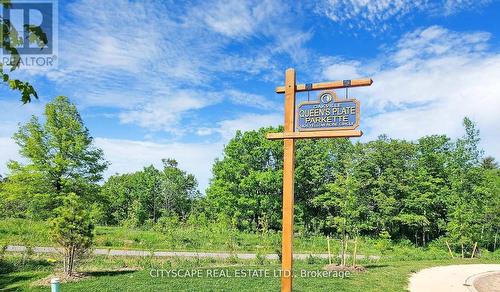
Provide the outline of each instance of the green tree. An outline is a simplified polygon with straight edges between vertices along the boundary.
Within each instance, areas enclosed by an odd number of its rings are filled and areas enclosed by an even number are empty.
[[[488,247],[493,251],[497,249],[498,243],[498,233],[500,229],[500,169],[486,169],[485,174],[484,184],[482,187],[485,193],[484,202],[485,206],[484,215],[483,213],[484,223],[481,228],[480,242],[482,246]]]
[[[74,270],[76,261],[86,254],[92,246],[94,234],[94,225],[91,219],[90,213],[87,209],[84,201],[74,194],[69,194],[64,199],[63,205],[55,209],[56,217],[52,219],[50,223],[51,227],[51,234],[54,240],[63,250],[64,273],[71,276]]]
[[[75,105],[71,103],[67,97],[59,96],[46,105],[44,114],[45,122],[40,122],[39,118],[34,116],[14,134],[13,138],[20,148],[19,153],[28,162],[24,164],[14,161],[8,162],[9,174],[9,179],[2,193],[2,200],[10,206],[18,204],[20,211],[15,214],[20,215],[25,211],[29,211],[28,204],[34,200],[40,200],[44,202],[42,207],[44,211],[49,211],[60,204],[60,198],[65,196],[69,193],[74,193],[83,198],[90,203],[98,203],[98,183],[102,178],[103,171],[107,168],[108,164],[104,159],[102,150],[94,146],[93,141],[79,114]],[[33,217],[38,217],[38,210],[31,210]]]
[[[114,225],[115,224],[120,224],[129,218],[135,217],[135,214],[132,214],[132,205],[135,199],[136,189],[142,186],[138,183],[137,174],[133,173],[133,174],[112,175],[104,184],[101,189],[101,195],[103,198],[104,204],[104,212],[106,216],[103,223]]]
[[[147,222],[156,223],[162,217],[174,216],[175,217],[186,219],[190,212],[193,203],[199,196],[199,192],[197,189],[197,182],[194,176],[180,169],[176,161],[172,159],[163,159],[164,167],[162,171],[158,170],[152,165],[146,167],[141,171],[127,174],[115,175],[109,178],[105,183],[101,189],[101,195],[106,203],[106,208],[104,213],[108,215],[105,222],[109,224],[122,224],[132,226],[139,226],[143,225]]]
[[[460,245],[463,253],[475,242],[480,241],[482,226],[486,219],[484,216],[488,192],[481,186],[484,185],[484,169],[480,167],[483,152],[479,146],[480,137],[479,131],[474,123],[469,118],[464,118],[465,135],[456,141],[453,153],[451,181],[452,187],[451,186],[452,195],[449,202],[448,231],[451,238]]]
[[[325,221],[327,226],[336,231],[342,239],[342,250],[341,264],[346,265],[345,258],[345,244],[349,235],[352,239],[359,234],[360,225],[362,222],[360,217],[363,212],[363,207],[360,203],[359,196],[358,197],[359,184],[348,170],[345,173],[337,175],[335,182],[327,184],[325,193],[314,198],[313,203],[327,211],[328,215]]]
[[[247,230],[280,229],[281,215],[282,185],[283,141],[270,141],[265,138],[266,133],[274,131],[282,131],[282,128],[262,128],[256,131],[237,132],[235,136],[225,147],[222,159],[215,161],[213,168],[213,178],[207,191],[206,202],[214,217],[223,215],[233,219],[239,228]],[[325,226],[323,218],[327,215],[324,210],[313,203],[315,197],[325,192],[325,185],[334,181],[336,173],[343,167],[342,160],[350,153],[352,145],[348,139],[299,140],[296,144],[295,195],[295,214],[296,228],[301,231],[317,231]]]
[[[363,233],[377,236],[383,231],[389,232],[392,238],[397,238],[400,234],[400,229],[401,225],[397,218],[403,206],[404,200],[410,194],[410,187],[413,182],[412,171],[414,169],[415,145],[409,142],[395,139],[390,139],[385,136],[380,136],[377,140],[369,142],[365,144],[361,143],[356,144],[355,155],[356,162],[354,166],[353,174],[359,183],[359,196],[366,207],[366,211],[362,217],[364,221],[363,228]]]
[[[299,140],[296,144],[295,195],[295,215],[296,231],[334,233],[382,237],[384,241],[405,239],[414,240],[415,244],[424,246],[432,240],[445,235],[451,236],[453,242],[469,245],[477,241],[483,247],[495,248],[495,237],[498,232],[498,211],[499,205],[497,169],[493,159],[482,159],[483,153],[479,146],[479,132],[472,120],[464,118],[465,136],[455,141],[444,135],[435,135],[423,137],[413,142],[388,138],[384,135],[373,141],[353,144],[347,139]],[[227,219],[242,230],[256,231],[264,228],[281,229],[282,142],[265,140],[265,133],[272,131],[282,131],[282,128],[262,128],[258,130],[243,133],[238,131],[225,147],[222,158],[215,161],[213,168],[213,177],[203,203],[211,218]]]
[[[496,169],[498,168],[498,164],[495,160],[495,158],[491,156],[487,156],[482,159],[481,166],[485,169],[491,170],[492,169]]]
[[[161,174],[161,183],[160,188],[161,190],[158,197],[151,198],[151,202],[162,202],[161,208],[158,203],[153,204],[157,209],[161,209],[164,215],[174,214],[185,219],[191,210],[192,201],[199,196],[199,192],[197,189],[197,182],[195,178],[192,174],[189,174],[179,168],[176,160],[172,159],[163,159],[163,170]]]
[[[415,155],[414,159],[415,163],[412,168],[410,174],[412,178],[409,191],[403,200],[403,205],[396,219],[402,226],[401,235],[410,238],[414,235],[415,243],[425,245],[429,240],[443,235],[446,228],[446,215],[447,200],[450,196],[449,171],[447,167],[447,163],[450,159],[450,150],[452,146],[449,138],[443,135],[434,135],[420,138],[415,145]]]
[[[262,229],[264,221],[271,228],[280,228],[281,212],[281,200],[282,164],[283,148],[282,143],[265,139],[266,132],[281,130],[273,128],[262,128],[257,131],[249,131],[244,133],[237,131],[235,137],[229,141],[224,150],[222,159],[217,159],[213,166],[213,177],[207,190],[207,207],[213,218],[230,218],[241,229],[253,230]]]
[[[347,165],[352,158],[353,146],[349,139],[340,138],[342,139],[309,139],[298,141],[296,149],[295,190],[296,217],[299,224],[304,224],[305,231],[318,231],[327,227],[324,218],[331,215],[324,209],[314,202],[315,198],[324,194],[329,188],[328,184],[335,183],[336,179],[341,176],[345,178]]]
[[[161,215],[161,209],[162,205],[161,196],[163,183],[162,176],[161,172],[151,165],[144,168],[142,172],[138,173],[136,182],[141,186],[136,190],[139,190],[138,197],[143,210],[142,215],[138,220],[141,224],[148,220],[152,220],[155,224]]]

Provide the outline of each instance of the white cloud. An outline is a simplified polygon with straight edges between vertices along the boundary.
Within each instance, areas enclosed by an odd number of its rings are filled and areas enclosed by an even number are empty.
[[[153,164],[159,167],[161,163],[161,158],[174,158],[178,161],[181,168],[195,175],[200,185],[200,190],[204,192],[212,175],[211,170],[214,160],[222,155],[224,146],[235,134],[237,130],[246,131],[255,130],[263,127],[280,125],[283,121],[283,114],[280,112],[276,113],[264,114],[242,114],[238,118],[225,120],[218,122],[216,127],[213,128],[201,127],[197,129],[197,134],[201,136],[208,136],[217,133],[221,135],[220,139],[210,143],[201,142],[197,143],[160,143],[126,140],[99,138],[95,140],[98,147],[102,148],[108,160],[112,163],[106,174],[107,176],[117,173],[124,173],[139,170],[143,167],[149,164]]]
[[[212,72],[216,71],[216,60],[221,57],[222,51],[227,43],[203,27],[196,29],[192,27],[191,20],[184,19],[179,7],[168,7],[159,1],[146,4],[141,2],[112,0],[108,1],[88,0],[81,0],[63,6],[66,16],[61,22],[59,61],[59,69],[47,73],[48,78],[56,84],[59,90],[76,99],[81,106],[100,106],[130,109],[158,99],[173,98],[169,93],[176,93],[178,89],[188,87],[193,89],[207,83],[215,77]]]
[[[240,91],[233,89],[229,89],[219,92],[212,92],[206,93],[199,91],[178,91],[172,92],[164,98],[158,98],[152,101],[145,102],[134,109],[124,111],[119,114],[120,121],[123,123],[132,123],[144,128],[157,131],[164,131],[179,135],[185,134],[187,132],[193,132],[201,136],[206,136],[215,132],[224,133],[226,131],[220,131],[204,126],[204,123],[194,125],[186,121],[182,122],[184,116],[191,116],[198,110],[211,105],[217,104],[225,100],[237,105],[242,105],[263,110],[274,110],[281,105],[263,96]],[[228,122],[223,119],[222,123]],[[267,115],[262,116],[267,118]],[[195,121],[199,122],[199,119]]]
[[[10,160],[15,160],[20,161],[21,157],[18,152],[18,147],[13,140],[9,137],[0,137],[0,171],[0,175],[6,175],[8,171],[7,166],[7,162]]]
[[[60,5],[64,13],[60,22],[59,69],[43,73],[55,86],[56,90],[70,97],[82,108],[101,107],[118,109],[120,121],[156,131],[164,131],[176,134],[184,132],[175,130],[178,122],[189,117],[198,110],[227,98],[235,104],[241,104],[261,109],[267,109],[273,106],[271,102],[258,95],[232,89],[228,79],[260,75],[263,80],[273,80],[277,78],[276,72],[280,72],[277,56],[289,56],[295,60],[305,60],[308,54],[304,44],[311,38],[312,32],[301,32],[300,25],[284,15],[292,12],[290,6],[277,0],[247,2],[235,1],[218,1],[202,2],[185,5],[166,5],[160,1],[145,4],[141,2],[112,0],[107,1],[91,0],[81,0]],[[297,39],[285,41],[284,36],[294,35]],[[245,50],[234,50],[234,46],[245,45]],[[188,130],[197,133],[196,129]]]
[[[485,6],[492,2],[491,0],[445,0],[443,4],[443,8],[442,13],[443,11],[444,15],[449,15],[454,14],[466,9],[467,10],[471,10]]]
[[[119,118],[122,123],[133,123],[145,128],[149,128],[152,130],[161,130],[173,133],[181,134],[186,127],[178,127],[181,123],[182,119],[185,114],[219,102],[221,99],[219,96],[211,94],[208,95],[201,92],[191,91],[178,91],[162,98],[148,101],[140,105],[135,109],[120,113]]]
[[[224,120],[218,123],[218,127],[215,131],[220,133],[222,136],[224,141],[228,140],[234,136],[237,130],[246,131],[254,130],[262,127],[273,126],[277,126],[283,123],[283,113],[272,113],[270,114],[245,114],[235,119]]]
[[[385,133],[392,137],[414,139],[427,135],[437,133],[457,137],[463,134],[461,121],[466,115],[476,121],[480,129],[484,147],[489,154],[500,157],[500,138],[498,134],[500,99],[500,54],[486,51],[489,34],[480,32],[460,33],[435,26],[418,30],[403,37],[394,50],[390,50],[388,54],[377,58],[370,64],[363,64],[347,61],[357,67],[347,72],[359,72],[363,75],[373,78],[374,82],[371,87],[352,89],[350,95],[361,99],[362,110],[365,115],[361,122],[361,127],[367,134],[363,139],[370,140],[381,134]],[[337,74],[331,74],[328,66],[324,68],[325,78],[338,78]]]
[[[454,33],[438,26],[431,26],[424,29],[419,29],[403,36],[396,45],[395,50],[388,50],[393,53],[394,62],[399,63],[408,63],[415,59],[419,60],[424,58],[442,56],[455,56],[483,52],[487,47],[487,41],[491,38],[491,33],[483,32]]]
[[[222,143],[158,143],[128,140],[124,140],[103,138],[95,138],[95,144],[104,151],[106,159],[110,161],[111,165],[106,172],[106,178],[116,173],[123,173],[141,170],[145,166],[152,164],[157,167],[161,167],[161,158],[175,158],[179,163],[179,167],[184,170],[195,175],[198,181],[200,191],[204,192],[211,176],[211,167],[215,159],[222,154]]]
[[[264,109],[274,109],[279,105],[272,100],[261,95],[254,94],[248,93],[233,89],[229,89],[224,92],[224,94],[232,103],[244,105],[257,108]]]
[[[362,29],[374,33],[383,32],[388,30],[394,25],[399,25],[408,19],[415,17],[417,12],[423,12],[429,15],[451,15],[466,10],[470,11],[476,8],[485,6],[491,2],[490,0],[441,0],[437,1],[419,0],[398,0],[400,1],[384,0],[375,1],[367,0],[323,0],[316,4],[315,11],[316,13],[327,17],[334,22],[345,25],[351,29]]]
[[[275,1],[245,1],[232,0],[228,1],[221,1],[207,2],[196,9],[194,15],[201,18],[205,24],[215,31],[226,36],[234,38],[245,38],[250,36],[260,29],[264,22],[271,17],[279,7]]]
[[[327,66],[323,70],[322,74],[323,76],[332,80],[337,80],[354,79],[362,77],[360,72],[358,72],[360,66],[361,66],[360,62],[356,61],[349,61],[343,60],[336,58],[322,58],[324,59],[320,62]],[[335,65],[329,65],[333,63]]]
[[[20,101],[16,100],[0,100],[0,137],[5,136],[10,136],[16,131],[18,127],[18,123],[24,123],[30,119],[32,115],[39,115],[43,112],[44,106],[40,101],[36,100],[31,103],[23,105]]]
[[[351,28],[360,29],[364,29],[368,31],[384,31],[388,29],[387,21],[391,19],[398,20],[414,11],[422,10],[426,7],[427,1],[423,0],[409,1],[405,0],[401,1],[393,1],[387,0],[381,1],[359,0],[326,0],[318,3],[315,9],[316,13],[324,15],[336,23],[341,23],[346,24]]]
[[[215,159],[221,155],[223,147],[222,143],[158,143],[128,140],[101,138],[96,138],[95,141],[96,146],[104,150],[106,159],[112,163],[105,173],[106,178],[117,173],[125,173],[137,171],[148,165],[152,164],[159,168],[161,167],[161,159],[166,158],[175,158],[179,163],[179,167],[184,170],[195,175],[198,181],[200,191],[204,192],[208,185],[211,174],[211,167]],[[10,160],[23,161],[18,152],[18,147],[11,138],[5,137],[0,137],[0,174],[5,175],[7,172],[6,162]]]

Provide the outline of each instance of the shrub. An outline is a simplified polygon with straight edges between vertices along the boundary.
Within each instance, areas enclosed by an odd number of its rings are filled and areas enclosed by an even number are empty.
[[[386,231],[383,231],[379,233],[379,238],[376,244],[376,248],[383,254],[384,254],[388,251],[389,251],[393,250],[392,243],[390,238],[391,238],[390,234]]]
[[[64,273],[71,276],[74,268],[75,262],[84,255],[92,246],[94,234],[94,226],[89,212],[80,198],[74,194],[69,194],[65,199],[63,205],[55,210],[56,216],[51,222],[51,234],[55,242],[63,248],[64,266]]]

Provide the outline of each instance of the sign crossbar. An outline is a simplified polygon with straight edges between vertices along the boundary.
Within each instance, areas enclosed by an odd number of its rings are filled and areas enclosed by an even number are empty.
[[[300,92],[316,90],[320,90],[339,89],[344,88],[357,87],[370,86],[374,81],[370,78],[363,78],[365,79],[343,80],[328,82],[317,83],[307,84],[297,84],[294,92]],[[280,94],[285,93],[285,86],[276,87],[276,93]]]
[[[363,132],[359,130],[333,130],[329,131],[320,131],[298,132],[291,132],[269,133],[266,135],[267,139],[271,140],[290,139],[288,138],[296,139],[319,138],[329,138],[352,137],[361,137],[363,134]]]

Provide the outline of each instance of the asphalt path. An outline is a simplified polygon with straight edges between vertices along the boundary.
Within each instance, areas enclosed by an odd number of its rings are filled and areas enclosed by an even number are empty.
[[[500,272],[500,264],[469,264],[467,265],[458,265],[440,266],[424,269],[412,275],[409,282],[409,292],[431,292],[435,291],[444,292],[468,292],[477,291],[481,292],[486,291],[491,292],[496,291],[500,291],[500,287],[494,287],[496,284],[495,278],[487,279],[482,280],[491,280],[486,283],[480,283],[480,286],[489,287],[488,290],[476,289],[475,285],[475,281],[484,277],[492,275]]]

